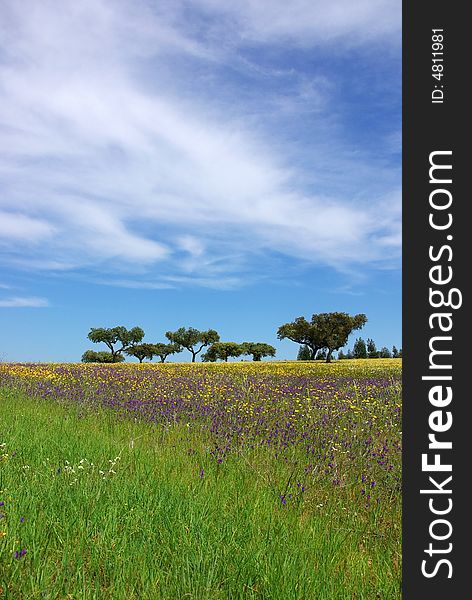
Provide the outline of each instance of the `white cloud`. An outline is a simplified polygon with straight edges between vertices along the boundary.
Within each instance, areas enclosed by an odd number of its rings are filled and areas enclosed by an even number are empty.
[[[227,49],[218,50],[218,31],[199,38],[180,12],[187,3],[167,3],[150,7],[149,3],[99,0],[65,1],[58,12],[56,2],[6,2],[0,31],[5,59],[0,67],[0,180],[5,191],[0,202],[0,235],[10,263],[25,268],[126,270],[148,276],[152,285],[189,281],[204,285],[238,284],[244,271],[257,269],[251,258],[273,252],[337,267],[390,261],[399,251],[399,211],[385,208],[385,201],[376,196],[362,202],[332,193],[307,191],[299,182],[303,176],[276,142],[278,132],[266,133],[231,105],[226,119],[224,100],[215,112],[204,105],[204,86],[195,78],[195,97],[190,100],[178,94],[178,84],[168,74],[185,58],[196,64],[228,60]],[[228,3],[194,0],[193,7],[230,20],[240,44],[245,40],[274,41],[281,36],[295,43],[322,43],[361,31],[364,37],[382,37],[397,30],[398,7],[391,2],[321,3],[298,0],[292,4],[244,1]],[[364,169],[367,179],[382,178],[382,171],[337,146],[329,149],[334,157],[331,169],[347,178]],[[324,107],[310,81],[301,81],[296,97],[279,106],[286,112],[307,99]],[[323,170],[326,142],[321,141],[312,161]],[[41,248],[28,256],[25,243],[34,241]],[[400,196],[391,194],[390,201],[398,208]],[[184,71],[189,78],[194,75],[191,66]]]
[[[0,241],[11,241],[15,242],[20,241],[23,243],[35,242],[51,236],[55,229],[48,223],[43,220],[29,217],[20,213],[0,211]]]
[[[219,0],[188,0],[186,4],[199,7],[211,15],[218,14],[225,17],[236,29],[241,43],[255,42],[264,43],[287,41],[295,44],[313,46],[329,42],[341,42],[343,46],[355,46],[377,39],[387,37],[398,43],[401,24],[401,6],[397,0],[337,0],[333,1],[321,0],[252,0],[232,0],[226,3]],[[229,22],[225,22],[226,29]]]
[[[36,297],[9,297],[11,298],[0,299],[0,308],[6,308],[29,307],[48,307],[49,303],[47,299]]]

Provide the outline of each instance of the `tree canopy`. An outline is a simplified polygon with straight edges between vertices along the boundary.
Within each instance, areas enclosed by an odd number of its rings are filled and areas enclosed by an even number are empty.
[[[220,341],[220,336],[215,330],[211,329],[204,331],[200,331],[192,327],[188,328],[182,327],[174,332],[168,331],[165,335],[171,343],[176,344],[188,350],[192,355],[192,362],[195,362],[197,356],[203,348]]]
[[[143,343],[132,347],[124,352],[127,354],[137,358],[141,364],[145,358],[151,360],[157,355],[163,363],[170,354],[178,353],[182,351],[182,348],[176,344],[171,344],[159,343],[155,344],[147,343]]]
[[[117,355],[114,358],[111,352],[105,351],[100,351],[86,350],[81,357],[81,361],[85,363],[105,363],[122,362],[126,359],[121,355]]]
[[[261,361],[262,357],[270,356],[274,357],[276,353],[276,349],[272,346],[268,344],[260,342],[244,342],[242,345],[242,354],[248,355],[252,355],[254,361]]]
[[[367,317],[363,314],[354,315],[354,316],[341,312],[327,313],[313,314],[310,323],[303,317],[296,318],[293,322],[285,324],[279,327],[277,334],[278,338],[282,339],[286,338],[310,349],[310,359],[314,360],[319,350],[326,349],[326,363],[331,361],[333,351],[345,346],[349,336],[353,330],[361,328],[367,321]]]
[[[352,316],[343,312],[334,312],[332,313],[321,313],[313,316],[312,321],[320,333],[322,341],[322,347],[327,350],[326,362],[331,362],[332,355],[333,351],[337,350],[346,345],[350,334],[355,330],[362,328],[368,320],[365,314],[359,314]]]
[[[238,357],[244,353],[242,345],[234,342],[216,342],[210,346],[205,354],[202,355],[202,361],[207,362],[214,362],[219,359],[227,362],[229,357]]]
[[[110,350],[113,359],[112,362],[117,362],[119,361],[118,357],[124,352],[130,349],[141,342],[144,336],[144,331],[139,327],[134,327],[129,330],[122,326],[118,326],[113,328],[91,328],[87,338],[95,343],[104,343]],[[118,343],[122,346],[115,347]]]
[[[367,358],[367,349],[365,341],[361,338],[356,339],[356,340],[354,344],[353,351],[353,357],[356,358]]]
[[[138,359],[141,364],[145,358],[152,360],[155,355],[154,345],[149,343],[141,343],[143,344],[138,344],[124,351],[127,355],[132,356]]]
[[[154,355],[160,358],[160,362],[164,363],[167,357],[172,354],[179,353],[182,351],[182,347],[175,343],[168,343],[170,344],[162,343],[157,343],[152,345],[153,347]]]
[[[310,351],[310,359],[314,360],[318,351],[324,346],[319,331],[313,322],[313,318],[311,323],[306,320],[305,317],[302,316],[297,318],[292,322],[284,324],[278,328],[277,335],[278,339],[288,339],[301,345],[304,345],[308,347]]]

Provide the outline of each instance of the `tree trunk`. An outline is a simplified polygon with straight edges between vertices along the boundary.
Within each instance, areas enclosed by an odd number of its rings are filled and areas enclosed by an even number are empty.
[[[331,363],[332,351],[333,350],[329,349],[326,360],[326,363]]]

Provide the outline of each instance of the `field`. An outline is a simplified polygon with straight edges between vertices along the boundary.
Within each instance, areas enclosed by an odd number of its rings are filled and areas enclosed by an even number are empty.
[[[393,599],[401,597],[401,360],[375,359],[322,362],[80,365],[74,364],[0,364],[0,599],[209,599]]]

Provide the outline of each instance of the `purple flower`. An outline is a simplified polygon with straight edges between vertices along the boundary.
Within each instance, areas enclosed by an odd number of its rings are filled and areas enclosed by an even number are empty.
[[[200,472],[200,479],[203,479],[205,473],[203,467]]]
[[[16,551],[14,554],[14,558],[18,559],[26,555],[27,551],[26,549],[22,549],[21,551]]]
[[[25,519],[24,517],[21,517],[20,520],[21,523],[24,523]]]

